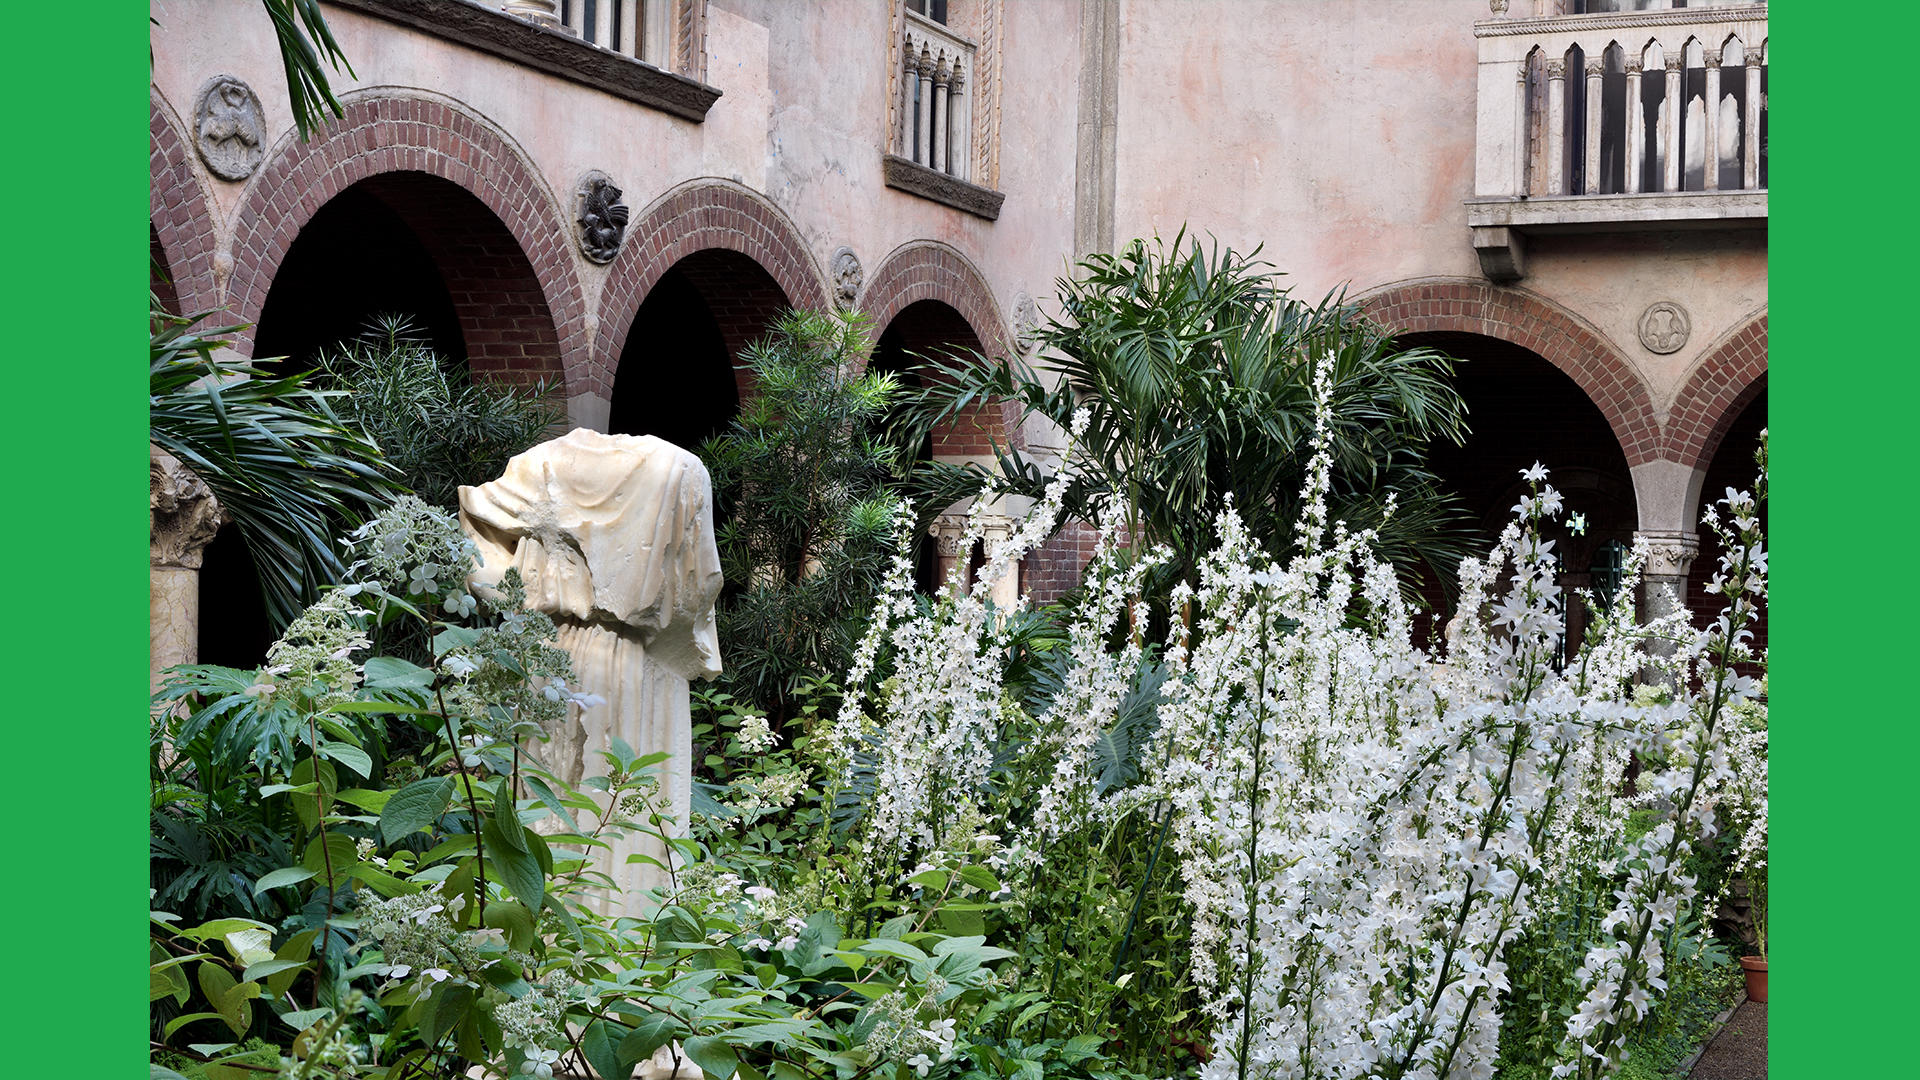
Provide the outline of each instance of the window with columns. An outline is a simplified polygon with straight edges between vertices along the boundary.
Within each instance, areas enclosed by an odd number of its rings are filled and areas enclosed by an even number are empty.
[[[889,87],[888,153],[928,169],[983,188],[997,187],[998,67],[1002,11],[1001,0],[900,0],[894,10]]]

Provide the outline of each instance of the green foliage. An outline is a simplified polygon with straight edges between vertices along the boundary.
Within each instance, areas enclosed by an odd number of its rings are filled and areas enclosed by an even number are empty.
[[[407,496],[354,535],[346,581],[300,615],[260,669],[177,668],[155,702],[156,821],[220,824],[239,837],[251,860],[216,891],[172,890],[152,914],[151,969],[156,1073],[224,1077],[265,1067],[288,1077],[521,1076],[629,1076],[637,1063],[670,1046],[711,1080],[846,1076],[1033,1079],[1041,1074],[1119,1080],[1101,1039],[1062,1030],[1043,991],[1017,984],[1013,954],[983,933],[999,885],[992,871],[959,853],[903,885],[854,881],[827,845],[807,871],[778,829],[734,840],[731,810],[680,838],[651,773],[665,754],[642,757],[614,738],[601,773],[570,784],[539,765],[539,740],[568,722],[571,670],[547,617],[523,610],[524,590],[510,573],[496,595],[466,592],[472,552],[451,518]],[[753,782],[798,768],[759,715],[707,698],[726,718],[701,734],[731,764],[723,795],[737,805]],[[615,836],[649,832],[667,846],[667,885],[608,917],[590,901],[612,882],[590,859]],[[377,651],[391,623],[423,622],[432,652],[423,665]],[[776,782],[740,818],[752,834],[780,804]],[[416,762],[389,753],[403,728],[425,747]],[[803,718],[834,694],[818,680],[804,684]],[[156,825],[156,851],[173,833]]]
[[[179,317],[159,310],[157,303],[151,315],[150,439],[206,483],[253,553],[269,614],[275,626],[285,626],[315,594],[315,584],[338,580],[345,566],[331,539],[340,523],[354,524],[391,497],[396,489],[376,447],[346,425],[333,409],[341,393],[313,388],[303,376],[280,377],[248,364],[214,356],[242,326],[194,329],[207,314]]]
[[[923,361],[937,372],[914,397],[912,413],[919,433],[988,399],[1011,400],[1067,431],[1076,409],[1088,409],[1089,422],[1070,470],[1066,512],[1090,523],[1105,497],[1123,498],[1134,535],[1175,550],[1174,573],[1190,577],[1218,516],[1230,501],[1265,548],[1282,559],[1292,550],[1313,428],[1313,362],[1331,355],[1334,487],[1330,516],[1356,529],[1378,528],[1381,549],[1404,573],[1437,573],[1449,581],[1469,541],[1458,511],[1427,466],[1426,447],[1433,438],[1463,439],[1465,406],[1449,379],[1452,361],[1429,349],[1396,350],[1389,332],[1336,294],[1313,305],[1293,298],[1258,256],[1186,245],[1184,233],[1165,245],[1133,241],[1115,255],[1093,254],[1057,285],[1061,311],[1033,335],[1049,358],[1040,372],[1016,358],[1002,361],[978,356]],[[926,506],[937,509],[982,489],[987,471],[936,464],[927,469],[921,490]],[[1038,498],[1050,477],[1047,468],[1016,449],[996,448],[1001,471],[1014,478],[1013,491]]]
[[[318,0],[261,0],[273,24],[285,71],[290,104],[301,140],[307,139],[312,129],[325,121],[328,111],[336,118],[344,117],[344,112],[331,87],[326,71],[327,63],[337,71],[344,66],[349,78],[357,78],[326,23]]]
[[[434,352],[403,317],[380,318],[366,333],[322,355],[323,386],[347,392],[340,400],[341,417],[379,445],[403,482],[426,502],[449,511],[457,507],[457,487],[483,483],[499,477],[509,459],[549,437],[565,418],[544,384],[522,387],[471,380],[467,372]]]
[[[718,614],[726,688],[785,723],[795,713],[798,690],[806,679],[843,671],[891,555],[891,525],[897,501],[888,488],[900,455],[875,435],[897,389],[891,375],[852,373],[870,347],[857,316],[795,311],[784,315],[765,338],[741,354],[756,389],[728,430],[700,447],[716,492],[717,542],[729,588]]]

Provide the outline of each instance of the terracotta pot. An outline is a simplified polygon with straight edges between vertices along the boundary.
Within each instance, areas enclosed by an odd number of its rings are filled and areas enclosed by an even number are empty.
[[[1741,957],[1740,962],[1744,972],[1747,996],[1750,1000],[1761,1003],[1767,1002],[1767,961],[1761,957]]]

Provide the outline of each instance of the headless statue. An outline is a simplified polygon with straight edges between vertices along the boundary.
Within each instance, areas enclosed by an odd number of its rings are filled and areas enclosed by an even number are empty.
[[[713,606],[723,582],[713,535],[710,478],[697,456],[661,439],[577,430],[513,457],[499,480],[459,490],[461,524],[479,548],[480,564],[471,581],[479,588],[495,585],[509,568],[517,569],[525,584],[527,606],[554,618],[558,644],[571,655],[578,689],[605,698],[606,704],[571,708],[566,723],[537,752],[551,771],[570,782],[608,771],[601,754],[616,734],[639,756],[666,750],[670,757],[655,768],[662,803],[682,835],[687,827],[691,792],[690,680],[715,678],[721,670]],[[647,835],[619,838],[598,863],[617,885],[604,910],[613,915],[643,903],[646,890],[667,884],[663,869],[627,858],[641,853],[664,864],[668,857],[659,839]]]

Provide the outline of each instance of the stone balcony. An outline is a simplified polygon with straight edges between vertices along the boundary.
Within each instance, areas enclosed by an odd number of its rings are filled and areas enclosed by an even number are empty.
[[[1525,275],[1525,237],[1536,234],[1614,232],[1651,229],[1736,229],[1765,228],[1767,167],[1767,9],[1764,3],[1585,14],[1509,17],[1509,4],[1495,0],[1496,17],[1474,24],[1479,54],[1475,191],[1466,204],[1473,244],[1488,278],[1509,282]]]
[[[721,91],[705,84],[704,6],[685,0],[631,0],[621,5],[601,0],[590,10],[584,0],[325,0],[327,4],[353,10],[697,123],[702,121]]]

